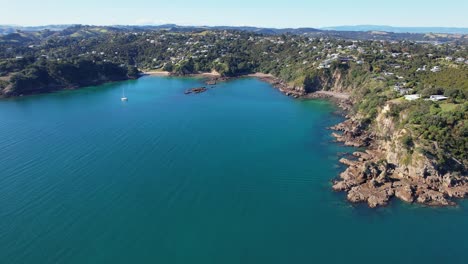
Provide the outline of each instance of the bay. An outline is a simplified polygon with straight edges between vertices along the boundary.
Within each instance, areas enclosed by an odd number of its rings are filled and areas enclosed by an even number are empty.
[[[331,182],[343,169],[338,163],[339,153],[353,151],[334,143],[327,128],[343,120],[341,116],[334,114],[336,107],[327,101],[306,101],[289,98],[267,84],[255,79],[245,78],[222,83],[202,94],[185,96],[184,90],[202,85],[202,79],[157,77],[148,76],[138,80],[0,101],[0,263],[343,263],[466,263],[468,253],[467,202],[452,208],[430,208],[393,201],[389,207],[376,209],[346,203],[345,195],[331,192]],[[130,101],[120,102],[123,88]]]

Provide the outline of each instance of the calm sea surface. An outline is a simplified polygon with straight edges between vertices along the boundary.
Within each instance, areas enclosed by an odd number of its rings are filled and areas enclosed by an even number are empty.
[[[364,206],[352,206],[345,201],[345,195],[331,192],[331,181],[343,168],[338,165],[339,153],[352,150],[333,143],[327,128],[343,119],[332,113],[338,109],[326,101],[302,101],[288,98],[267,84],[254,79],[241,79],[225,83],[198,95],[183,95],[185,89],[203,85],[200,79],[145,77],[138,80],[49,94],[4,100],[0,100],[0,263],[169,263],[185,264],[334,263],[468,263],[468,203],[463,202],[456,208],[429,208],[393,201],[389,207],[372,210]],[[120,101],[123,87],[130,100],[126,104]]]

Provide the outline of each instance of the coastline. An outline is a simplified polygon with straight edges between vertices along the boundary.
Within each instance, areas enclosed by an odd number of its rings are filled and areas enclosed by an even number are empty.
[[[94,86],[102,85],[104,84],[120,82],[139,79],[138,78],[140,77],[134,78],[128,77],[127,78],[116,80],[93,81],[85,84],[80,85],[58,86],[47,86],[27,94],[17,94],[13,95],[9,94],[8,95],[2,94],[0,94],[0,99],[14,98],[17,97],[30,96],[44,94],[51,93],[68,90],[75,90],[87,87]]]
[[[332,180],[332,190],[339,192],[346,192],[348,201],[352,203],[367,203],[369,207],[374,208],[382,206],[387,206],[391,199],[397,198],[407,203],[416,203],[429,206],[456,206],[455,199],[465,198],[468,194],[468,181],[466,177],[449,174],[440,175],[428,159],[421,155],[422,162],[414,167],[402,165],[398,153],[395,153],[391,146],[395,141],[387,141],[380,135],[374,131],[371,125],[363,123],[359,115],[351,111],[353,104],[350,94],[346,93],[330,91],[316,91],[312,93],[306,93],[302,90],[290,86],[285,82],[271,74],[255,73],[247,76],[257,78],[270,84],[286,95],[299,99],[329,99],[343,110],[344,121],[329,128],[337,143],[341,143],[347,146],[363,149],[352,153],[353,158],[342,158],[338,161],[348,167],[336,179]],[[386,109],[382,109],[376,122],[384,124],[390,122],[385,117]]]
[[[292,87],[281,79],[270,74],[260,73],[255,73],[253,74],[245,75],[248,77],[253,77],[257,78],[262,81],[266,82],[270,84],[281,92],[287,96],[291,96],[297,99],[327,99],[332,101],[338,105],[342,110],[346,111],[350,110],[351,105],[350,94],[341,92],[327,91],[323,91],[321,90],[310,93],[306,93],[299,87]]]

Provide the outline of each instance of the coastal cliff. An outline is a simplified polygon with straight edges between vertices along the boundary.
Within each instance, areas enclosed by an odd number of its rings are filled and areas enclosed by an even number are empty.
[[[465,198],[468,194],[468,182],[466,176],[450,172],[442,173],[437,167],[433,159],[418,150],[408,150],[402,142],[408,132],[404,129],[396,129],[393,121],[385,116],[389,107],[388,105],[381,110],[375,124],[365,130],[355,117],[333,127],[334,130],[341,131],[341,134],[333,133],[337,140],[349,146],[364,147],[366,151],[353,153],[354,159],[343,159],[339,161],[349,167],[340,175],[340,179],[335,181],[333,187],[334,191],[344,191],[348,193],[347,197],[350,202],[365,202],[371,207],[383,206],[388,204],[389,200],[394,197],[409,203],[414,202],[434,206],[441,206],[456,205],[452,198]],[[417,140],[414,144],[414,149],[419,148]]]
[[[310,80],[306,78],[302,86],[293,85],[272,76],[262,76],[261,79],[272,84],[287,95],[299,98],[317,98],[332,97],[347,114],[345,121],[332,127],[334,138],[345,145],[361,149],[353,153],[352,158],[343,158],[339,161],[346,165],[347,169],[333,183],[333,190],[347,193],[347,199],[354,203],[366,203],[371,207],[385,206],[394,197],[409,203],[418,203],[433,206],[448,206],[455,205],[454,199],[465,198],[468,194],[468,178],[463,170],[453,170],[448,166],[442,167],[431,153],[427,151],[427,143],[418,138],[411,138],[411,129],[399,126],[399,122],[407,117],[407,113],[403,112],[393,117],[391,113],[396,103],[389,100],[381,105],[374,106],[375,113],[371,116],[365,111],[359,109],[361,102],[366,95],[362,93],[366,86],[376,86],[376,82],[370,78],[363,78],[355,83],[348,71],[336,70],[315,74]],[[344,94],[351,95],[343,97],[335,96]],[[438,145],[436,141],[430,143]]]

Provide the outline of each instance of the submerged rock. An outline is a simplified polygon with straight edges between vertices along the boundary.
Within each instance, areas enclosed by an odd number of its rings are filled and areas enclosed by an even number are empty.
[[[199,87],[197,88],[193,88],[185,91],[184,94],[188,94],[195,93],[195,94],[202,93],[208,90],[207,89],[206,87]]]

